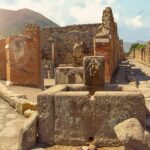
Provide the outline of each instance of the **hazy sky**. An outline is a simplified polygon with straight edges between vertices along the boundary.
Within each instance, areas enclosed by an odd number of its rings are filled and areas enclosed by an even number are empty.
[[[112,7],[115,19],[118,24],[119,31],[120,37],[124,39],[126,41],[131,41],[142,40],[146,41],[150,40],[150,0],[0,0],[0,8],[7,9],[11,9],[15,10],[23,8],[28,8],[32,10],[36,11],[44,15],[55,22],[61,26],[72,24],[96,23],[102,22],[101,21],[102,10],[107,6],[111,6]]]

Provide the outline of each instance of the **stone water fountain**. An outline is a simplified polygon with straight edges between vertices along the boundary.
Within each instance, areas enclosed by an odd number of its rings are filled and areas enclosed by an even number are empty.
[[[52,145],[65,145],[76,146],[87,145],[91,142],[95,144],[97,147],[108,146],[117,146],[121,143],[117,138],[114,131],[114,127],[119,123],[127,119],[132,118],[136,118],[140,121],[143,126],[145,125],[145,106],[143,102],[143,97],[141,93],[139,93],[137,89],[133,88],[126,88],[122,87],[118,90],[115,86],[108,85],[110,86],[105,85],[104,73],[105,71],[105,64],[104,57],[98,56],[89,56],[84,58],[83,63],[83,84],[60,84],[48,89],[38,96],[38,102],[37,106],[39,115],[38,120],[38,134],[40,142],[46,143]]]

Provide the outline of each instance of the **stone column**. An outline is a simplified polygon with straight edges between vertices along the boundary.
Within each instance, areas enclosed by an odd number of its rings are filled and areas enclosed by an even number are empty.
[[[50,73],[51,75],[50,74],[51,78],[54,78],[55,74],[54,76],[55,72],[55,70],[54,72],[56,65],[55,67],[56,61],[56,54],[55,43],[55,39],[51,37],[48,39],[51,43],[52,50],[51,53],[52,58],[51,63]]]

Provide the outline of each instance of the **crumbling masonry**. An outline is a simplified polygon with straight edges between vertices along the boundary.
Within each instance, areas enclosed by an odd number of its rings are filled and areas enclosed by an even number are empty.
[[[70,26],[66,27],[48,28],[41,31],[41,40],[42,46],[41,44],[42,49],[46,51],[46,50],[51,52],[51,55],[48,56],[51,61],[51,65],[53,68],[50,74],[54,73],[53,69],[64,64],[63,66],[70,66],[79,67],[83,66],[82,61],[83,63],[83,57],[86,56],[93,56],[91,55],[100,56],[104,56],[105,58],[105,82],[109,83],[111,80],[111,78],[117,67],[120,61],[124,59],[123,45],[123,41],[119,39],[117,29],[117,25],[114,21],[114,20],[111,8],[107,7],[104,11],[103,13],[102,22],[101,24],[87,25]],[[43,53],[46,54],[46,52]]]
[[[0,61],[1,61],[0,66],[0,78],[2,79],[6,79],[8,85],[16,85],[29,86],[40,87],[41,85],[41,70],[40,41],[40,29],[38,26],[34,25],[27,25],[24,30],[22,35],[14,35],[10,36],[6,39],[0,41],[1,50]]]
[[[97,56],[104,56],[105,58],[105,80],[106,82],[110,82],[111,80],[111,78],[114,72],[118,66],[118,65],[122,58],[123,59],[121,55],[123,51],[122,47],[122,43],[119,39],[117,29],[117,25],[114,21],[114,20],[111,8],[107,8],[103,11],[102,24],[98,27],[97,32],[94,38],[94,55]]]
[[[146,43],[146,47],[144,48],[137,48],[133,50],[130,54],[130,57],[138,61],[143,63],[148,64],[150,65],[150,41]]]

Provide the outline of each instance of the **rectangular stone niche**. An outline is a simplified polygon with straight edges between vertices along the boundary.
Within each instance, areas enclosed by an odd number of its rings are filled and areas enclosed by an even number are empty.
[[[67,86],[69,85],[58,85],[45,91],[40,95],[38,97],[38,101],[37,106],[39,115],[38,119],[38,123],[39,127],[38,129],[39,141],[53,145],[57,144],[60,145],[66,145],[75,146],[86,145],[92,141],[98,146],[116,146],[120,144],[120,143],[117,139],[113,128],[119,123],[127,119],[132,118],[136,118],[140,121],[143,126],[145,126],[145,116],[146,116],[144,100],[142,95],[138,92],[125,92],[118,91],[114,92],[108,91],[101,91],[95,92],[92,98],[87,90],[87,87],[83,85]]]

